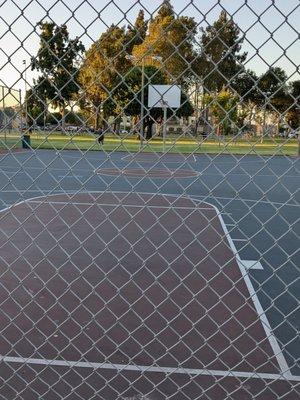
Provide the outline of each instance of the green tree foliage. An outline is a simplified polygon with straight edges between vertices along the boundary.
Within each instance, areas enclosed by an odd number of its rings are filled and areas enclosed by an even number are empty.
[[[119,89],[122,82],[122,77],[132,64],[127,58],[127,50],[126,52],[127,38],[125,28],[112,25],[100,37],[85,54],[84,60],[79,73],[79,79],[82,89],[81,97],[85,100],[82,105],[89,108],[91,113],[95,115],[95,126],[98,127],[99,123],[99,115],[100,107],[103,114],[104,122],[109,115],[120,112],[116,104],[114,103],[113,98]]]
[[[273,115],[273,118],[277,120],[277,131],[279,131],[280,122],[286,119],[292,110],[293,103],[293,99],[289,90],[287,82],[288,78],[284,70],[278,67],[270,67],[265,73],[260,76],[258,83],[258,87],[259,95],[258,102],[259,106],[263,108]]]
[[[32,69],[42,73],[36,83],[37,93],[41,95],[43,99],[47,99],[55,108],[59,108],[62,116],[63,124],[65,114],[66,106],[74,97],[80,88],[77,82],[78,72],[78,59],[80,55],[84,50],[84,46],[78,38],[70,39],[68,30],[66,25],[59,26],[52,22],[42,22],[38,25],[41,31],[40,36],[40,47],[36,57],[32,59]]]
[[[240,30],[233,20],[229,17],[225,11],[222,11],[218,19],[213,24],[202,30],[202,34],[200,40],[200,52],[197,63],[198,74],[202,79],[205,91],[219,91],[224,87],[229,87],[232,83],[245,68],[241,65],[246,58],[247,53],[240,53],[242,45],[243,39],[240,35]]]
[[[230,87],[239,98],[240,105],[239,109],[236,123],[239,129],[245,129],[250,127],[245,125],[246,119],[251,126],[255,114],[255,110],[259,101],[259,92],[257,87],[258,77],[254,71],[250,70],[245,70],[238,75],[234,78]]]
[[[257,88],[258,86],[258,100],[259,104],[267,106],[265,108],[275,111],[282,112],[286,108],[287,102],[291,102],[288,97],[287,76],[284,70],[278,67],[270,67],[265,73],[261,75],[258,81]]]
[[[134,25],[128,25],[126,35],[126,50],[128,54],[132,54],[132,51],[135,45],[136,46],[142,44],[145,39],[147,32],[148,23],[145,20],[144,11],[140,10],[137,17]]]
[[[37,94],[36,87],[34,86],[28,90],[27,91],[25,97],[25,104],[24,104],[26,112],[26,116],[25,116],[27,124],[30,126],[37,124],[38,125],[43,125],[46,117],[46,111],[47,105],[42,101],[41,97]]]
[[[242,72],[233,79],[230,88],[239,95],[241,101],[250,101],[256,103],[258,100],[259,95],[257,86],[258,80],[258,76],[253,70],[247,70]]]
[[[266,110],[273,115],[273,116],[277,121],[277,130],[279,130],[280,121],[286,120],[291,114],[294,101],[289,89],[289,86],[287,82],[288,78],[284,70],[279,67],[270,67],[265,73],[261,75],[258,81],[258,89],[259,93],[258,104]]]
[[[227,134],[232,133],[232,129],[236,125],[238,116],[237,107],[239,100],[238,96],[227,89],[224,89],[219,92],[215,94],[211,93],[204,96],[204,101],[207,107],[209,107],[210,113],[213,119],[213,123],[216,128],[217,134]]]
[[[197,55],[194,47],[197,30],[197,25],[193,18],[182,16],[176,16],[169,0],[164,0],[156,16],[150,22],[148,32],[143,42],[133,48],[133,55],[141,62],[143,58],[149,64],[155,65],[163,70],[169,82],[183,84],[187,82],[189,78],[193,73],[193,63]],[[162,57],[162,64],[150,57],[153,56],[158,56]]]
[[[291,98],[291,103],[288,111],[287,112],[286,119],[289,125],[292,129],[299,129],[300,125],[300,80],[297,80],[290,83],[289,87],[289,91]]]
[[[300,101],[300,80],[296,80],[298,81],[293,81],[290,86],[291,86],[291,93],[295,101],[295,104],[299,105]]]
[[[48,124],[55,125],[57,126],[61,116],[59,112],[51,112],[53,113],[48,113],[46,119],[46,123]],[[66,119],[67,121],[67,117],[66,115]]]

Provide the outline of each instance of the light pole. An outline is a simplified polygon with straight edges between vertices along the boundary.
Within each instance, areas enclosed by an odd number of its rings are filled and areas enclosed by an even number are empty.
[[[26,97],[27,91],[27,64],[25,59],[24,58],[23,63],[25,69],[24,71],[25,87],[25,92],[24,96],[25,108],[25,127],[27,127],[28,119],[28,114],[27,101]]]
[[[263,126],[261,139],[261,143],[263,143],[263,139],[265,134],[266,116],[266,100],[264,101],[263,116]]]
[[[297,156],[300,157],[300,137],[299,124],[297,130],[296,128],[297,139],[298,147],[297,152]],[[299,114],[300,112],[300,107],[298,107],[300,106],[296,107],[296,110]],[[298,117],[298,121],[300,121],[299,115]]]
[[[2,124],[3,122],[4,135],[4,139],[5,145],[7,140],[6,137],[7,121],[6,117],[5,104],[5,95],[4,86],[2,86],[2,101],[3,105],[2,103],[3,113],[2,111],[3,115],[3,120]]]
[[[167,126],[167,104],[164,100],[163,102],[162,100],[163,112],[164,117],[163,115],[164,120],[163,127],[163,153],[165,153],[166,145]]]
[[[141,117],[140,126],[140,144],[141,148],[143,146],[144,138],[144,95],[145,77],[145,62],[143,57],[142,60],[142,66],[141,70],[142,78],[141,87],[142,85],[141,94],[141,112],[140,119]]]

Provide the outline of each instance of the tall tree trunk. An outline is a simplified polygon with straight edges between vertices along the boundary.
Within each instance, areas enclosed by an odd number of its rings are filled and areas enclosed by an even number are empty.
[[[249,123],[250,127],[252,125],[252,121],[253,117],[254,109],[255,106],[252,105],[250,99],[248,103],[250,110],[249,119]]]
[[[102,121],[101,122],[100,108],[100,104],[99,104],[95,106],[94,119],[94,129],[97,130],[98,130],[100,126]]]
[[[280,125],[281,115],[278,115],[277,117],[276,130],[275,135],[278,136],[279,136]]]

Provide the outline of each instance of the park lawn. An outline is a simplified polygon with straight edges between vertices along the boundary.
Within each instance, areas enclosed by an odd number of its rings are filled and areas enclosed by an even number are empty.
[[[262,143],[249,142],[236,143],[227,142],[223,143],[211,142],[204,142],[200,144],[196,142],[177,141],[174,143],[166,141],[165,151],[177,153],[203,153],[216,154],[220,153],[225,154],[247,154],[270,155],[297,155],[297,143],[288,143],[287,144],[266,142]],[[106,138],[102,148],[96,140],[73,138],[71,141],[70,138],[56,140],[52,139],[42,140],[32,139],[31,143],[33,148],[63,150],[77,149],[80,150],[103,150],[108,152],[115,151],[136,152],[141,150],[140,143],[137,139],[129,140],[128,139],[122,140]],[[155,140],[143,146],[143,151],[152,152],[160,152],[164,151],[163,145],[161,140]]]
[[[232,137],[228,137],[223,141],[208,139],[198,141],[194,139],[186,137],[168,137],[165,143],[165,151],[175,153],[179,153],[242,154],[273,155],[287,155],[292,156],[297,154],[298,146],[297,140],[287,140],[280,138],[266,138],[262,143],[257,139],[233,141]],[[37,149],[69,150],[73,149],[84,150],[100,150],[101,148],[97,141],[97,137],[89,136],[69,136],[56,134],[42,135],[31,134],[31,144],[32,148]],[[134,137],[119,138],[111,135],[107,135],[102,149],[107,152],[116,151],[125,151],[135,152],[140,151],[140,142]],[[159,152],[164,151],[162,138],[156,137],[143,146],[143,151],[152,152]],[[15,135],[6,138],[6,145],[3,139],[0,135],[0,148],[20,148],[22,144],[19,136]]]
[[[20,139],[18,138],[7,138],[4,140],[0,135],[0,152],[7,150],[21,149],[22,147],[22,143]]]

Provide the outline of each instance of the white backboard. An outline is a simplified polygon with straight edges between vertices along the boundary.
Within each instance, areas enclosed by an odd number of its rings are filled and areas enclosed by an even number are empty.
[[[148,94],[148,106],[153,108],[154,107],[161,108],[165,105],[170,108],[179,108],[181,104],[181,87],[177,85],[149,85]]]

